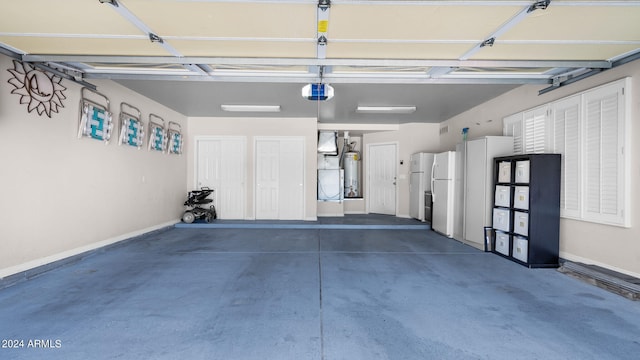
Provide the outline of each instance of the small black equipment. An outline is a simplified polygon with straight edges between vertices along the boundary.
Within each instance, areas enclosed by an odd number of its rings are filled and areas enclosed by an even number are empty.
[[[200,205],[210,204],[214,200],[206,198],[215,191],[207,187],[203,187],[199,190],[193,190],[188,193],[188,198],[184,204],[188,208],[184,213],[181,220],[186,223],[193,223],[196,219],[200,219],[204,218],[207,223],[217,218],[217,214],[214,205],[209,206],[208,210]]]

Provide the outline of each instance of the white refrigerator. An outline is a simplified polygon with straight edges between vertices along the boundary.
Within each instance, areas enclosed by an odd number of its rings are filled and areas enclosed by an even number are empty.
[[[423,221],[431,220],[429,218],[430,214],[425,214],[425,192],[431,192],[431,174],[434,157],[434,153],[416,153],[411,155],[410,160],[410,217]]]
[[[448,237],[453,237],[454,217],[454,197],[455,157],[455,152],[450,151],[434,155],[434,162],[432,168],[432,192],[433,206],[432,229],[437,232]]]

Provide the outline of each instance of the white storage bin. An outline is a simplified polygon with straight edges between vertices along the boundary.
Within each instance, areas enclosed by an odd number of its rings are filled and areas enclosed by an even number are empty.
[[[529,183],[530,175],[530,161],[528,160],[524,160],[522,161],[517,161],[515,167],[516,165],[515,174],[515,182],[518,183]]]
[[[504,162],[499,162],[498,169],[498,182],[503,183],[510,183],[511,181],[511,162],[509,161],[502,161]]]
[[[495,251],[507,256],[509,256],[510,243],[509,238],[510,240],[510,235],[500,231],[496,231],[495,244]]]
[[[514,213],[514,220],[513,218],[514,224],[514,228],[513,232],[524,236],[528,236],[529,218],[528,220],[529,214],[527,213],[516,211]]]
[[[509,207],[510,205],[511,193],[511,188],[508,186],[496,185],[495,194],[495,206],[505,207]]]
[[[510,231],[510,210],[505,209],[493,208],[493,228],[499,230],[507,232]]]
[[[528,241],[526,238],[515,236],[513,239],[513,249],[512,256],[518,260],[524,262],[528,262]]]
[[[514,189],[514,194],[513,207],[518,209],[529,210],[529,186],[516,186]]]

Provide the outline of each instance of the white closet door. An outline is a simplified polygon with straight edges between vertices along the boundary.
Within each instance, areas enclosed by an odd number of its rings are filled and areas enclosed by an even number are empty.
[[[256,144],[256,219],[279,219],[279,214],[278,210],[279,206],[279,185],[280,141],[276,140],[259,140]]]
[[[246,196],[245,178],[246,162],[246,139],[234,137],[219,137],[220,138],[197,139],[197,165],[196,170],[197,188],[206,187],[214,189],[213,199],[219,219],[244,219]]]
[[[299,137],[283,137],[279,138],[260,138],[256,140],[256,219],[300,220],[304,218],[304,139]]]
[[[219,218],[224,219],[245,219],[246,189],[246,139],[222,139],[221,156],[221,162],[220,187],[217,194],[218,212]]]
[[[220,183],[220,157],[221,141],[217,140],[197,140],[197,172],[196,176],[197,182],[197,188],[206,187],[216,189]]]
[[[301,139],[292,139],[288,140],[282,140],[280,144],[280,182],[279,191],[281,195],[279,198],[279,219],[304,219],[304,213],[304,141]]]

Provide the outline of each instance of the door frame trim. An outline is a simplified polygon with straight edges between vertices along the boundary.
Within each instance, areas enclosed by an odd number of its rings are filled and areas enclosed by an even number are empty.
[[[395,212],[394,216],[398,215],[399,208],[398,199],[399,188],[398,183],[398,166],[397,166],[399,159],[399,141],[390,141],[388,142],[384,142],[368,143],[366,146],[366,151],[365,155],[367,160],[365,162],[366,169],[363,170],[366,174],[365,199],[365,210],[368,215],[370,212],[370,177],[370,173],[369,171],[371,158],[370,153],[371,155],[370,149],[372,146],[393,145],[395,146],[395,175],[396,179],[395,194]]]

